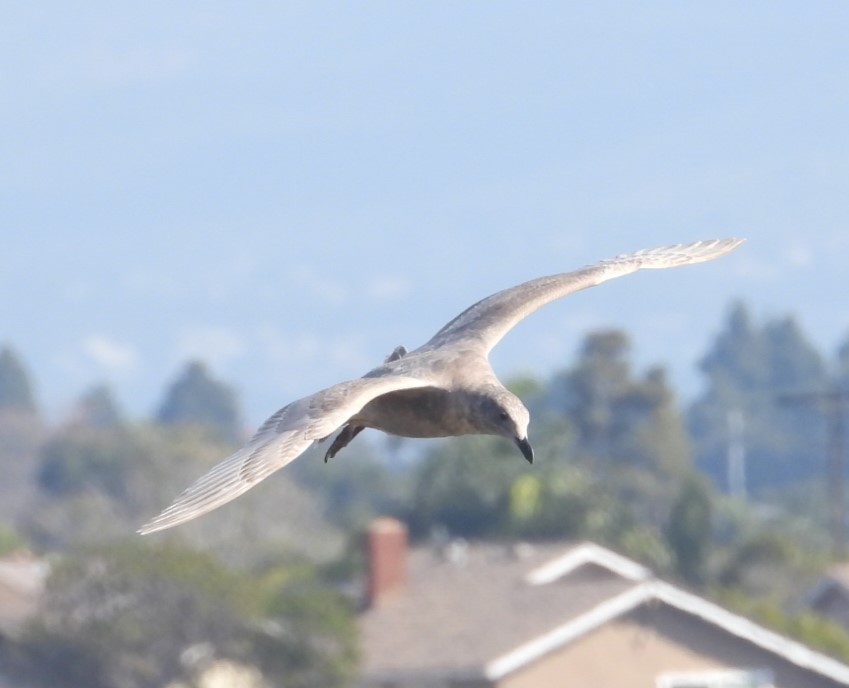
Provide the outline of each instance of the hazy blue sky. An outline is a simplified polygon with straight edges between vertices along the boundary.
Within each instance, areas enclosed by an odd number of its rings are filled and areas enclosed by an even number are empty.
[[[12,343],[31,368],[41,401],[57,419],[88,385],[106,380],[132,413],[148,413],[187,357],[201,357],[238,389],[249,422],[257,423],[283,403],[369,369],[398,344],[417,346],[465,306],[499,288],[645,246],[724,235],[748,236],[744,249],[720,263],[625,278],[550,306],[523,323],[495,350],[494,365],[503,376],[527,371],[545,374],[572,361],[577,342],[591,326],[620,326],[631,332],[639,365],[663,361],[685,397],[699,391],[695,364],[734,298],[745,298],[760,318],[794,313],[819,346],[830,351],[849,334],[849,2],[497,2],[203,2],[96,3],[4,3],[0,28],[0,342]]]

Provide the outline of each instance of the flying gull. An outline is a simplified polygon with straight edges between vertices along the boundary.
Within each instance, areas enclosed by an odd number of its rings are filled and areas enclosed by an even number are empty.
[[[533,462],[533,450],[528,438],[529,413],[521,400],[503,386],[489,365],[488,352],[523,318],[553,300],[641,269],[660,269],[713,260],[739,247],[743,240],[732,238],[646,249],[599,262],[575,271],[538,278],[499,292],[472,305],[440,329],[426,344],[409,352],[400,346],[379,366],[357,379],[345,381],[289,404],[272,415],[243,447],[216,466],[182,493],[173,504],[139,530],[144,535],[189,521],[230,501],[300,456],[316,441],[322,441],[342,429],[327,449],[325,460],[331,458],[366,427],[403,437],[428,438],[478,434],[501,436],[513,440],[527,461]]]

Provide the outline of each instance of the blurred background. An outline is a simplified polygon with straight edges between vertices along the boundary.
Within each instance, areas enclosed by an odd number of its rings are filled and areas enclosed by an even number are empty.
[[[7,3],[0,26],[0,375],[0,550],[58,558],[58,590],[12,664],[35,685],[61,684],[68,674],[34,671],[57,644],[77,635],[55,619],[68,619],[93,556],[151,579],[170,567],[210,582],[211,598],[262,578],[262,598],[236,603],[216,636],[224,648],[258,617],[278,618],[306,586],[322,600],[301,615],[319,637],[336,624],[321,616],[332,605],[345,641],[329,661],[317,650],[302,685],[341,685],[355,674],[356,620],[346,612],[347,590],[363,568],[358,539],[372,518],[389,513],[405,522],[417,543],[437,532],[469,538],[593,539],[730,604],[763,598],[772,615],[792,615],[802,591],[845,555],[844,409],[849,369],[849,271],[849,88],[849,5],[837,2],[610,3],[268,3]],[[645,247],[723,236],[747,237],[744,247],[720,261],[669,272],[637,274],[551,305],[517,326],[492,354],[494,368],[528,402],[539,460],[530,473],[513,448],[475,440],[416,444],[367,433],[327,467],[312,453],[232,506],[170,536],[140,542],[132,531],[286,402],[369,370],[400,344],[413,349],[472,302],[504,287]],[[118,667],[101,685],[161,685],[179,679],[187,664],[145,648],[148,669]],[[114,628],[73,656],[86,681],[105,674]],[[281,668],[258,650],[250,654],[220,653],[273,673]],[[849,637],[830,650],[849,659]],[[139,574],[139,560],[160,562]]]

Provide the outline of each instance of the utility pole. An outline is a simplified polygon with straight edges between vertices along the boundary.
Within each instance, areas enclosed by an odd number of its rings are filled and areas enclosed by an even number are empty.
[[[797,402],[824,405],[828,424],[828,465],[826,475],[834,554],[836,558],[843,559],[846,554],[846,501],[845,478],[845,403],[849,397],[849,391],[835,386],[829,390],[783,394],[778,397],[781,402]]]

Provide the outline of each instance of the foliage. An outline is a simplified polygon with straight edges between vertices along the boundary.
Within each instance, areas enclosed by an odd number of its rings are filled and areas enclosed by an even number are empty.
[[[330,522],[349,532],[356,530],[377,516],[384,515],[400,516],[405,509],[410,497],[410,483],[407,473],[390,467],[386,461],[381,461],[366,432],[342,452],[326,463],[322,458],[327,445],[320,445],[318,452],[308,454],[286,469],[296,481],[311,493],[321,498],[323,512]]]
[[[16,353],[7,345],[0,348],[0,469],[2,476],[0,483],[0,520],[16,521],[26,511],[33,489],[37,450],[44,438],[46,430],[39,417],[32,385],[28,373]]]
[[[14,528],[7,524],[0,522],[0,557],[24,547],[24,541]]]
[[[849,632],[838,624],[812,612],[788,613],[781,603],[767,597],[756,597],[734,588],[720,588],[713,591],[713,595],[721,605],[753,620],[784,635],[794,638],[804,644],[828,654],[844,662],[849,662]]]
[[[144,514],[152,512],[157,501],[167,499],[162,493],[171,483],[165,463],[172,463],[171,472],[181,476],[183,467],[199,469],[198,460],[204,456],[204,444],[200,442],[190,447],[177,440],[177,433],[164,433],[151,426],[123,424],[105,428],[73,424],[56,431],[39,453],[39,466],[36,476],[39,489],[33,507],[21,522],[22,529],[38,547],[50,549],[64,549],[71,546],[106,542],[134,532]]]
[[[453,534],[468,537],[486,537],[503,533],[507,524],[507,511],[510,485],[522,472],[527,464],[513,445],[503,440],[485,437],[464,437],[440,444],[415,470],[413,499],[408,518],[414,534],[424,535],[436,528],[444,528]]]
[[[505,386],[514,394],[523,399],[527,399],[539,394],[544,390],[544,382],[534,376],[529,374],[524,375],[514,375],[504,381]]]
[[[653,525],[662,524],[668,510],[670,489],[691,466],[689,441],[671,389],[661,368],[655,367],[638,377],[631,372],[630,343],[626,334],[618,330],[604,330],[588,334],[583,342],[576,365],[555,375],[544,394],[533,404],[532,412],[543,417],[561,416],[570,419],[574,439],[571,450],[572,456],[582,461],[601,477],[622,500],[632,505],[638,515]]]
[[[685,581],[694,585],[704,584],[708,578],[708,558],[712,537],[711,513],[712,509],[709,487],[700,476],[694,474],[687,477],[682,483],[678,496],[672,506],[666,528],[666,539],[673,554],[677,574]]]
[[[843,389],[849,388],[849,338],[838,347],[836,358],[836,373],[837,379]]]
[[[107,387],[89,389],[60,428],[45,429],[31,411],[0,407],[1,516],[35,548],[74,552],[82,545],[99,545],[95,553],[73,554],[56,574],[57,604],[89,580],[86,595],[136,604],[153,590],[175,609],[181,606],[218,640],[214,656],[233,662],[233,671],[249,660],[271,676],[287,671],[287,685],[337,685],[348,677],[353,654],[349,610],[317,583],[314,569],[280,557],[292,545],[321,562],[337,554],[345,540],[352,544],[344,558],[323,569],[347,580],[363,567],[358,535],[373,515],[392,514],[407,520],[416,538],[440,531],[469,538],[592,539],[699,588],[718,585],[731,602],[769,599],[751,613],[776,616],[775,628],[827,648],[832,630],[809,617],[785,617],[781,611],[828,563],[824,525],[828,515],[822,471],[824,419],[818,406],[780,404],[779,395],[833,383],[849,384],[849,340],[838,352],[834,380],[792,317],[757,323],[743,304],[735,306],[701,362],[708,386],[687,412],[687,425],[662,367],[634,371],[627,334],[613,329],[588,334],[573,362],[548,379],[516,378],[508,384],[530,407],[536,460],[530,468],[512,444],[499,438],[469,437],[442,441],[375,444],[365,434],[329,464],[322,462],[324,445],[221,510],[148,542],[173,544],[107,551],[104,543],[120,542],[201,474],[230,453],[240,434],[235,396],[200,364],[189,364],[165,396],[155,423],[126,420]],[[67,676],[118,671],[138,682],[124,684],[108,675],[109,686],[142,685],[144,672],[163,672],[187,685],[193,677],[177,654],[141,657],[139,647],[155,640],[144,624],[153,622],[143,611],[71,632],[71,619],[94,624],[92,617],[44,617],[22,650],[20,667],[40,656],[68,664]],[[723,485],[730,409],[744,412],[749,481],[758,502],[728,499],[692,472],[691,445],[701,469]],[[247,578],[196,552],[177,566],[181,546],[175,537],[185,537],[223,562],[260,572]],[[113,662],[100,648],[113,640],[131,649]],[[187,591],[195,574],[223,587]],[[195,641],[175,619],[176,647]],[[215,615],[209,598],[222,597],[221,617]],[[414,458],[402,464],[397,455],[406,447]],[[179,578],[172,566],[196,573]],[[172,608],[158,617],[170,624]],[[148,556],[151,567],[132,563]],[[207,646],[198,641],[191,657]]]
[[[22,411],[28,413],[36,413],[36,405],[32,386],[28,375],[23,365],[15,352],[9,346],[5,346],[0,349],[0,409]]]
[[[241,437],[240,419],[235,394],[230,387],[211,377],[205,364],[194,361],[187,364],[184,370],[168,390],[157,412],[157,421],[167,425],[199,425],[213,431],[222,440],[234,443],[238,442]]]
[[[544,435],[540,435],[538,462],[530,470],[512,445],[494,438],[463,438],[442,444],[418,466],[414,479],[412,504],[406,517],[415,536],[423,537],[433,532],[446,531],[452,535],[473,538],[507,537],[540,540],[571,538],[588,538],[610,543],[621,541],[636,525],[633,513],[584,466],[571,463],[563,456],[552,453]]]
[[[40,488],[19,523],[22,532],[39,548],[49,550],[102,543],[135,535],[137,528],[166,505],[200,475],[229,454],[233,447],[216,439],[205,427],[126,423],[110,429],[98,430],[81,426],[67,426],[53,436],[40,455]],[[320,560],[334,555],[342,540],[320,513],[316,499],[294,483],[290,474],[276,475],[224,509],[182,527],[180,531],[198,546],[212,550],[231,563],[249,567],[286,546]]]
[[[343,686],[352,673],[355,657],[350,613],[337,595],[316,585],[311,571],[295,565],[259,581],[226,568],[209,556],[171,545],[152,547],[137,542],[66,557],[50,578],[44,610],[15,649],[13,663],[21,677],[39,687],[85,685],[94,688],[160,688],[172,681],[189,681],[202,665],[193,658],[222,659],[258,668],[271,681],[289,686]]]
[[[528,539],[587,538],[606,541],[617,538],[629,530],[633,523],[633,515],[621,507],[609,492],[605,492],[587,472],[575,467],[563,466],[553,470],[546,471],[546,475],[523,475],[514,480],[510,487],[509,531],[513,536]]]
[[[745,304],[738,303],[731,309],[724,328],[700,364],[708,380],[707,390],[690,408],[688,421],[695,445],[698,466],[712,477],[717,484],[726,486],[725,470],[729,439],[729,414],[741,411],[745,424],[746,475],[750,491],[757,494],[770,487],[789,485],[821,473],[824,460],[825,425],[822,410],[815,404],[791,401],[792,394],[823,390],[829,383],[823,359],[804,336],[795,320],[791,318],[770,321],[761,326],[756,325]]]
[[[79,425],[69,427],[55,434],[42,450],[38,481],[41,488],[51,494],[59,496],[78,492],[92,488],[117,499],[126,497],[126,484],[127,474],[136,462],[144,460],[146,449],[145,443],[139,435],[121,426],[106,428]]]
[[[668,575],[674,572],[674,555],[667,540],[663,536],[663,534],[651,528],[639,524],[634,527],[624,531],[616,541],[611,543],[621,553],[633,559],[642,563],[657,575]]]
[[[716,558],[717,568],[716,583],[725,588],[734,589],[751,597],[796,602],[801,592],[810,586],[812,581],[819,577],[829,564],[828,550],[792,531],[794,524],[787,518],[778,523],[762,525],[752,530],[721,552],[721,556]]]
[[[33,413],[10,409],[0,409],[0,468],[2,475],[0,482],[0,518],[12,522],[16,521],[27,512],[34,489],[35,475],[37,468],[39,447],[44,440],[47,430]]]
[[[110,388],[104,385],[98,385],[90,389],[80,397],[72,413],[72,424],[95,429],[107,430],[116,428],[124,423],[123,413],[119,407]]]
[[[603,463],[635,465],[654,473],[678,473],[688,466],[689,460],[686,433],[675,412],[674,399],[662,369],[653,367],[641,379],[632,374],[629,358],[630,342],[624,332],[617,330],[605,330],[591,333],[584,340],[577,363],[574,367],[557,374],[551,383],[547,401],[549,406],[572,419],[577,436],[576,449],[579,455],[585,455]]]
[[[345,685],[353,678],[358,658],[358,650],[355,640],[356,630],[352,610],[342,597],[321,584],[313,567],[303,562],[288,561],[269,567],[258,578],[255,588],[265,614],[274,619],[273,625],[266,625],[266,633],[257,637],[256,647],[263,667],[274,667],[277,674],[286,677],[286,686],[309,688],[320,685],[336,686]]]

